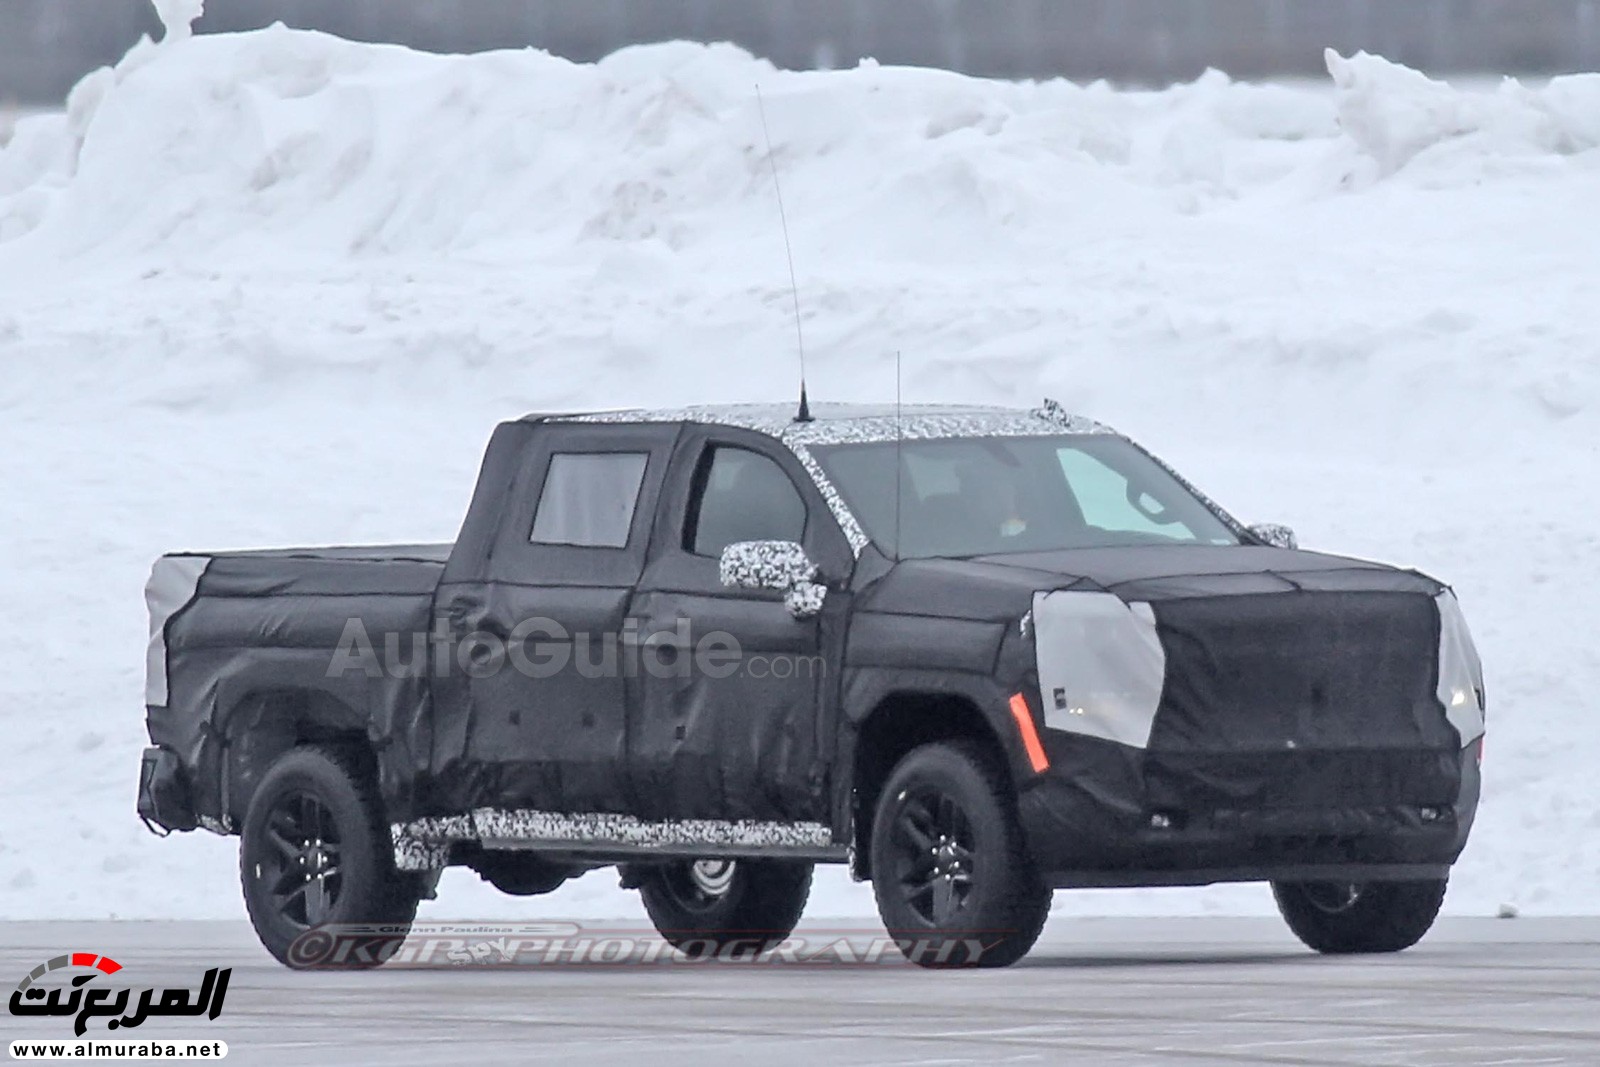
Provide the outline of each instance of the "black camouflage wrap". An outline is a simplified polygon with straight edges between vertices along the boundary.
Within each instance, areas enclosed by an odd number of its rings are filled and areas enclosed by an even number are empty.
[[[1483,733],[1481,675],[1464,695],[1475,715],[1454,725],[1440,692],[1441,603],[1453,604],[1452,594],[1430,577],[1362,561],[1268,547],[1232,549],[1188,545],[1149,553],[1080,552],[1051,562],[1082,592],[1109,592],[1132,605],[1149,605],[1166,663],[1146,745],[1130,745],[1060,729],[1045,730],[1053,770],[1021,797],[1025,821],[1039,861],[1065,884],[1143,884],[1156,879],[1200,881],[1273,862],[1310,868],[1354,863],[1411,867],[1415,874],[1452,863],[1465,843],[1478,797],[1476,743]],[[1055,718],[1052,692],[1037,696],[1047,722]],[[1013,566],[1043,566],[1045,560],[1014,556]]]
[[[1450,590],[1418,572],[1273,545],[1216,508],[1242,545],[1162,545],[894,562],[873,546],[809,453],[808,445],[946,436],[1113,432],[1050,405],[1032,412],[990,409],[833,409],[819,404],[811,424],[771,407],[533,417],[497,429],[456,544],[165,556],[153,576],[149,749],[141,770],[140,813],[159,828],[232,831],[270,760],[299,742],[334,738],[370,751],[402,868],[460,863],[458,846],[533,847],[598,854],[784,854],[843,860],[859,819],[853,773],[856,746],[879,709],[910,693],[969,708],[1010,769],[1026,836],[1038,865],[1055,885],[1174,884],[1284,876],[1417,877],[1437,875],[1460,854],[1476,809],[1484,700],[1481,669]],[[465,633],[500,632],[533,615],[649,647],[682,615],[733,628],[772,661],[817,659],[827,670],[784,684],[620,677],[591,684],[563,675],[552,682],[431,671],[429,655],[459,656]],[[695,558],[678,542],[697,459],[716,443],[768,450],[804,493],[811,517],[803,546],[744,541],[718,559]],[[647,453],[647,469],[627,546],[602,553],[529,543],[528,531],[549,455],[566,449]],[[1145,679],[1134,686],[1115,655],[1091,658],[1081,695],[1051,657],[1078,595],[1127,608],[1120,633],[1141,634]],[[1030,767],[1009,703],[1023,695],[1050,761],[1043,774]],[[413,669],[334,669],[355,621],[379,661]],[[807,577],[784,590],[765,586],[797,566],[803,552]]]
[[[374,548],[294,549],[164,558],[151,579],[154,588],[173,562],[194,561],[204,566],[191,595],[160,622],[166,701],[147,704],[148,732],[159,753],[148,757],[144,773],[160,809],[140,813],[174,830],[209,819],[208,828],[229,832],[240,821],[255,782],[268,760],[303,737],[339,735],[364,739],[373,746],[381,788],[387,797],[405,797],[431,737],[426,670],[397,675],[351,670],[335,673],[333,655],[354,619],[381,662],[386,635],[403,636],[402,657],[411,657],[412,636],[429,632],[433,599],[450,545]]]

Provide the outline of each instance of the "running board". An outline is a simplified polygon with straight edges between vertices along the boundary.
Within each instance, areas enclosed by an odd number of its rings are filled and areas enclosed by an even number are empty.
[[[833,843],[831,830],[822,823],[706,820],[644,821],[628,815],[601,813],[566,814],[524,809],[512,811],[484,808],[466,815],[425,818],[391,825],[396,867],[402,870],[436,869],[448,865],[452,844],[475,843],[490,849],[558,851],[625,856],[661,854],[701,857],[779,857],[843,863],[847,858],[847,846]]]

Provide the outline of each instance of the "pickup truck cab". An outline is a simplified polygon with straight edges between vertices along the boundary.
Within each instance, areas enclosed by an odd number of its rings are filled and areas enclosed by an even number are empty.
[[[334,923],[408,924],[446,866],[466,865],[509,894],[541,894],[588,870],[617,865],[667,939],[699,953],[739,939],[776,945],[799,921],[815,863],[843,863],[873,886],[886,927],[918,963],[1003,965],[1023,956],[1041,931],[1053,888],[1270,881],[1292,929],[1319,951],[1392,951],[1412,945],[1430,927],[1476,811],[1485,702],[1479,661],[1452,591],[1418,572],[1298,549],[1284,527],[1245,527],[1132,441],[1048,402],[1040,409],[818,406],[815,414],[765,406],[531,416],[496,429],[458,540],[452,545],[181,553],[157,561],[149,585],[148,730],[137,807],[151,828],[239,834],[244,902],[265,947],[288,963],[297,937]]]

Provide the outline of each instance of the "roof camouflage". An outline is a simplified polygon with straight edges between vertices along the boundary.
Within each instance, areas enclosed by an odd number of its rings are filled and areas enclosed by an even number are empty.
[[[768,434],[791,446],[971,437],[1115,433],[1111,428],[1090,419],[1068,413],[1053,400],[1031,410],[989,406],[907,405],[897,411],[893,405],[820,403],[811,406],[811,421],[797,422],[795,405],[751,404],[690,406],[674,409],[639,409],[529,417],[545,421],[612,423],[691,422],[732,426]]]

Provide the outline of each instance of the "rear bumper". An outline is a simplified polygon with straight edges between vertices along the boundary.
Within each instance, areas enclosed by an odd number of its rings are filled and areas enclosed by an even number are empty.
[[[141,759],[137,806],[138,815],[153,829],[159,827],[167,831],[185,831],[195,829],[198,824],[188,777],[176,753],[163,747],[149,747],[144,750]]]
[[[1178,885],[1277,880],[1399,880],[1443,877],[1464,848],[1475,815],[1480,791],[1476,744],[1461,752],[1458,790],[1454,798],[1413,799],[1329,796],[1315,805],[1280,806],[1271,791],[1185,810],[1161,806],[1162,797],[1152,796],[1130,764],[1124,781],[1093,774],[1058,764],[1022,789],[1018,811],[1034,863],[1049,882],[1057,887]]]

